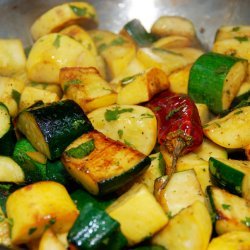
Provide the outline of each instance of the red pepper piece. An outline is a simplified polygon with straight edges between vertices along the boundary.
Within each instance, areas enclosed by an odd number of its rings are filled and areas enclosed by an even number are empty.
[[[199,115],[197,108],[194,103],[188,95],[182,94],[175,94],[169,91],[164,91],[157,96],[152,99],[147,105],[155,114],[157,119],[158,125],[158,142],[166,146],[167,150],[173,155],[172,167],[170,175],[174,173],[176,166],[176,162],[179,156],[187,153],[192,151],[198,147],[202,143],[203,139],[203,132],[201,123]]]

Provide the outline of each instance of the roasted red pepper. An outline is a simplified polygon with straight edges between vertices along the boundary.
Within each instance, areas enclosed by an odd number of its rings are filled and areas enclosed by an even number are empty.
[[[167,90],[161,93],[157,96],[152,99],[147,105],[155,114],[157,119],[158,125],[158,143],[165,145],[167,150],[173,155],[172,169],[170,175],[175,171],[176,162],[179,156],[187,153],[194,150],[196,148],[202,143],[203,139],[203,132],[201,123],[199,115],[197,108],[194,103],[188,95],[182,94],[175,94]]]

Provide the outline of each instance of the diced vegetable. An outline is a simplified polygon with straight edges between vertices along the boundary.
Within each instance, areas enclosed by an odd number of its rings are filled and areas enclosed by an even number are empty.
[[[228,39],[235,38],[235,37],[242,38],[242,39],[250,37],[250,26],[244,25],[234,26],[230,25],[232,26],[222,26],[217,30],[215,38],[215,42]]]
[[[215,183],[216,184],[229,191],[237,194],[242,196],[248,200],[250,200],[250,192],[249,194],[250,186],[250,162],[248,161],[243,161],[227,159],[215,158],[211,157],[209,160],[209,169],[212,179]]]
[[[145,154],[145,155],[149,155],[155,146],[157,134],[157,122],[154,114],[151,110],[147,108],[142,106],[132,105],[115,105],[104,108],[96,109],[96,110],[88,114],[88,117],[92,123],[95,129],[101,132],[111,139],[120,141],[132,147]]]
[[[195,102],[199,103],[203,103],[207,104],[210,110],[215,113],[218,113],[230,107],[231,102],[236,95],[246,75],[247,71],[247,64],[246,60],[230,56],[227,56],[215,53],[210,52],[201,56],[194,64],[191,69],[190,74],[188,86],[188,94]]]
[[[83,135],[77,139],[67,147],[62,156],[62,161],[69,173],[92,194],[97,195],[103,195],[115,191],[119,188],[132,180],[144,171],[150,164],[150,158],[136,150],[126,145],[106,137],[101,132],[93,131]]]
[[[215,220],[215,228],[218,235],[223,234],[232,231],[249,231],[250,208],[246,200],[235,195],[233,195],[223,190],[213,186],[209,186],[207,190],[208,195],[210,202],[212,210],[212,214]]]
[[[212,231],[212,224],[209,213],[205,205],[199,201],[196,201],[194,204],[184,209],[170,220],[168,224],[158,233],[154,236],[152,240],[153,244],[158,244],[163,246],[169,250],[188,250],[186,249],[195,250],[206,250],[209,242]]]
[[[122,233],[124,234],[128,241],[128,245],[134,245],[140,242],[146,238],[151,236],[154,234],[167,224],[168,219],[164,212],[153,196],[143,184],[136,184],[128,191],[122,195],[110,206],[106,210],[110,216],[116,220],[120,223]]]
[[[11,230],[11,239],[13,244],[18,244],[25,243],[42,235],[45,229],[50,228],[57,233],[63,233],[69,231],[78,215],[78,211],[65,188],[61,184],[50,181],[43,181],[28,185],[12,193],[8,198],[6,206],[8,218],[13,221],[13,226]]]
[[[73,23],[78,23],[88,28],[92,28],[96,26],[97,22],[96,11],[92,5],[85,2],[71,2],[69,3],[65,3],[57,6],[49,10],[39,17],[33,24],[31,28],[31,33],[34,40],[36,40],[41,37],[47,34],[59,31],[66,26]]]
[[[57,250],[65,250],[65,248],[63,244],[61,242],[57,237],[55,233],[50,229],[47,229],[43,234],[40,240],[39,245],[39,250],[46,250],[50,249]]]
[[[55,159],[61,156],[64,149],[75,139],[82,134],[92,130],[93,128],[90,122],[85,114],[81,108],[74,102],[70,100],[66,100],[57,102],[47,105],[43,105],[36,107],[32,107],[21,112],[17,118],[17,127],[27,138],[31,143],[37,150],[45,155],[50,159]]]
[[[159,48],[163,48],[167,49],[178,48],[190,47],[192,45],[192,41],[188,38],[184,36],[174,35],[168,35],[170,36],[163,37],[159,39],[152,44],[152,47]]]

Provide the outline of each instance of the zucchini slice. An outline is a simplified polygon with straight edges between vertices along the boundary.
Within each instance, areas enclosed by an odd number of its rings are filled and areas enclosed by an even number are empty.
[[[211,177],[213,182],[217,184],[221,187],[224,188],[230,192],[234,193],[238,195],[242,196],[247,199],[250,199],[250,163],[249,161],[245,161],[233,160],[229,159],[215,158],[211,157],[209,160],[209,169]]]
[[[101,133],[96,131],[92,131],[82,135],[67,147],[62,156],[62,162],[71,175],[87,189],[91,193],[95,195],[103,195],[114,191],[129,182],[140,174],[149,167],[151,161],[149,157],[130,147],[106,137]]]
[[[90,122],[85,114],[81,108],[73,100],[69,100],[62,101],[46,105],[37,106],[29,109],[25,110],[18,115],[17,120],[17,127],[27,138],[31,143],[37,150],[45,155],[52,160],[60,157],[65,148],[74,140],[82,134],[91,131],[93,128]]]
[[[134,19],[126,23],[121,32],[121,34],[125,34],[124,35],[132,38],[132,39],[138,46],[143,47],[149,46],[158,39],[152,34],[147,32],[146,30],[138,19]]]
[[[8,109],[4,104],[0,102],[0,122],[1,126],[0,131],[0,154],[3,155],[9,156],[12,155],[16,141],[16,136],[14,130],[14,129]]]
[[[248,205],[246,200],[235,195],[229,193],[217,187],[209,186],[207,189],[208,196],[210,201],[213,217],[215,217],[215,226],[216,232],[220,235],[232,231],[250,231],[249,225],[250,211],[250,206]]]
[[[39,181],[46,180],[46,157],[36,150],[32,145],[27,139],[21,139],[16,143],[15,148],[13,154],[13,158],[21,167],[24,172],[25,176],[25,182],[28,183],[33,183]]]
[[[223,55],[216,53],[210,52],[205,54],[198,58],[198,59],[191,68],[188,86],[188,93],[193,100],[198,103],[203,103],[207,104],[210,110],[214,113],[218,113],[228,108],[236,95],[239,89],[241,84],[245,77],[247,72],[247,61],[243,59],[230,56]]]

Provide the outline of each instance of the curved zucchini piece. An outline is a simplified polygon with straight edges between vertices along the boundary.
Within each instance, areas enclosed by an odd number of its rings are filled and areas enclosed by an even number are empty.
[[[97,23],[96,15],[96,11],[94,7],[88,3],[84,2],[73,2],[69,3],[65,3],[57,6],[49,10],[39,17],[33,24],[31,28],[31,33],[34,40],[36,40],[41,37],[47,34],[57,32],[69,24],[78,23],[88,28],[92,28],[96,27]]]
[[[198,58],[198,59],[191,68],[188,86],[188,93],[193,100],[197,103],[203,103],[207,104],[210,110],[216,114],[228,108],[236,95],[239,89],[241,84],[245,77],[247,72],[247,62],[246,60],[234,57],[219,54],[210,52],[205,54]]]
[[[249,199],[250,199],[250,162],[248,161],[231,160],[229,159],[215,158],[211,157],[209,160],[209,169],[212,180],[213,181],[218,185],[227,190],[234,193],[244,197],[244,198]]]
[[[103,195],[115,191],[136,177],[149,167],[150,163],[150,158],[136,150],[133,149],[117,141],[105,137],[101,132],[93,131],[86,134],[84,134],[67,147],[62,156],[62,161],[69,173],[91,193],[95,195]]]
[[[21,167],[11,158],[7,156],[0,156],[0,182],[10,182],[19,183],[23,183],[25,179],[24,173]]]
[[[25,175],[25,182],[29,183],[38,182],[36,181],[46,180],[46,157],[35,149],[30,142],[26,139],[21,139],[16,143],[15,148],[13,154],[13,158],[21,167]]]
[[[149,109],[145,107],[134,105],[115,105],[107,107],[98,109],[88,114],[88,117],[92,123],[95,129],[101,132],[111,139],[120,141],[132,147],[145,154],[145,155],[149,155],[155,146],[157,134],[157,122],[154,113]]]
[[[138,19],[134,19],[126,23],[121,32],[121,34],[132,38],[132,39],[138,46],[143,47],[150,46],[157,38],[153,35],[147,32],[146,30]]]
[[[250,232],[240,231],[235,231],[227,233],[226,233],[218,237],[213,238],[208,247],[207,250],[230,250],[245,249],[249,249],[250,247]]]
[[[70,100],[66,100],[54,103],[40,106],[28,109],[21,112],[17,118],[17,127],[27,138],[31,143],[37,150],[45,155],[52,160],[60,157],[65,148],[74,140],[81,135],[90,131],[93,129],[92,125],[83,111],[74,101]]]
[[[13,124],[7,107],[2,103],[0,101],[0,122],[1,126],[0,131],[0,155],[4,155],[8,156],[12,155],[15,145],[16,141],[16,137]]]
[[[249,231],[250,229],[248,226],[249,222],[250,214],[250,208],[246,200],[223,190],[214,186],[210,186],[207,188],[207,192],[211,207],[212,210],[212,214],[215,219],[215,229],[218,235],[223,234],[232,231]]]
[[[226,148],[234,148],[232,149],[243,148],[250,144],[249,123],[250,125],[250,106],[246,106],[244,107],[235,109],[224,117],[213,120],[203,126],[203,132],[210,140],[219,145]]]

